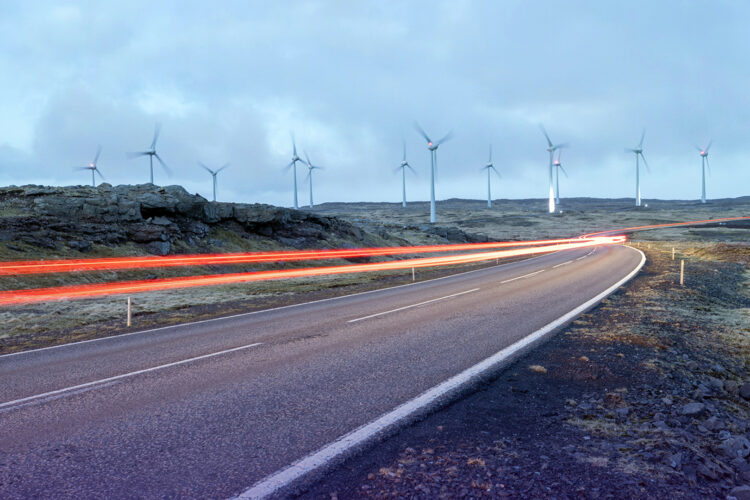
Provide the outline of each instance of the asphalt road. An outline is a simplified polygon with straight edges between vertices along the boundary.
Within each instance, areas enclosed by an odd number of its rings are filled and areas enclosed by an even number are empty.
[[[0,498],[63,497],[88,498],[181,497],[224,498],[238,494],[261,479],[473,365],[568,312],[615,284],[639,265],[642,255],[629,247],[613,246],[562,252],[421,283],[243,315],[0,357]]]

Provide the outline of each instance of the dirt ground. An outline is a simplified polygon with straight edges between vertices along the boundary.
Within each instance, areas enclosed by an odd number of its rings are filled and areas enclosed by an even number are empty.
[[[637,245],[648,254],[648,263],[638,277],[534,351],[509,366],[475,392],[345,463],[300,496],[304,498],[724,498],[731,494],[743,499],[743,485],[750,485],[750,303],[749,244],[693,244],[682,242],[642,242]],[[679,262],[686,260],[686,285],[679,286]],[[676,246],[676,260],[671,260],[671,248]]]

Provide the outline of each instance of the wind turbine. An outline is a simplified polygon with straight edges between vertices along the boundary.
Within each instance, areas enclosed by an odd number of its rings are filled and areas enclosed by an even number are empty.
[[[452,137],[452,132],[450,132],[441,139],[436,142],[433,142],[419,124],[415,122],[415,128],[424,138],[427,142],[427,146],[431,156],[431,188],[430,211],[430,222],[435,224],[436,220],[435,191],[435,179],[437,167],[437,150],[440,145]]]
[[[640,173],[639,170],[639,158],[642,159],[646,168],[650,173],[650,168],[643,154],[643,143],[645,135],[645,129],[644,129],[641,136],[640,141],[637,147],[630,149],[626,149],[626,152],[631,152],[635,154],[636,164],[636,191],[635,206],[640,207],[641,205],[641,194],[639,180]]]
[[[128,153],[127,156],[131,159],[142,156],[149,156],[150,168],[150,183],[154,184],[153,165],[154,156],[169,175],[171,175],[171,171],[158,154],[155,148],[160,132],[161,125],[158,123],[156,124],[152,142],[148,150],[140,152]]]
[[[199,166],[200,166],[211,174],[212,178],[213,190],[213,201],[216,202],[217,174],[229,166],[229,163],[225,164],[221,167],[214,171],[201,162],[198,162]]]
[[[549,154],[549,168],[548,170],[549,184],[548,210],[550,214],[555,212],[555,196],[553,182],[553,175],[554,153],[561,148],[567,147],[567,143],[563,143],[555,145],[552,142],[543,125],[539,125],[546,139],[548,144],[547,150]]]
[[[561,169],[567,178],[568,175],[561,163],[561,150],[557,150],[557,159],[554,160],[555,174],[555,194],[556,202],[559,206],[560,203],[559,186],[559,172]]]
[[[414,170],[408,162],[406,158],[406,145],[404,141],[403,148],[403,158],[399,166],[394,170],[398,171],[400,168],[402,172],[402,207],[406,209],[406,194],[405,173],[407,168],[416,174]]]
[[[488,162],[481,170],[487,170],[487,204],[488,208],[492,208],[491,199],[491,171],[494,171],[500,178],[500,174],[495,167],[492,161],[492,147],[490,144],[489,153],[489,158]]]
[[[323,169],[323,167],[313,165],[310,160],[306,152],[305,153],[306,164],[308,169],[308,173],[307,177],[309,186],[309,208],[313,208],[313,195],[312,178],[312,174],[313,170],[318,169]]]
[[[708,168],[710,172],[710,167],[708,157],[709,150],[712,144],[712,140],[710,140],[708,144],[705,148],[695,147],[699,150],[702,161],[702,183],[701,198],[701,202],[705,204],[706,202],[706,168]]]
[[[97,151],[94,158],[92,162],[90,162],[86,167],[80,167],[76,170],[91,170],[92,180],[92,187],[96,187],[95,180],[95,174],[98,174],[104,181],[104,177],[98,169],[97,162],[101,152],[101,146],[98,146]]]
[[[292,135],[293,153],[291,161],[286,167],[286,171],[290,168],[294,169],[293,170],[294,190],[294,208],[299,209],[298,202],[297,175],[296,174],[296,163],[301,161],[304,165],[304,161],[298,156],[294,135]]]

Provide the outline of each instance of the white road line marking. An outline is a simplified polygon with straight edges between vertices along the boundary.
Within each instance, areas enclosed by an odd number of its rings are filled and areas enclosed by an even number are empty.
[[[578,261],[583,259],[587,257],[589,255],[585,255],[583,256],[582,256],[578,258],[575,259],[575,261]]]
[[[636,275],[646,262],[645,254],[639,250],[633,249],[641,254],[641,261],[628,275],[601,293],[562,316],[513,344],[401,405],[378,418],[350,432],[284,468],[260,480],[235,498],[246,500],[266,498],[280,491],[314,470],[327,467],[330,463],[403,423],[410,417],[443,399],[447,394],[469,385],[485,373],[499,368],[519,351],[526,348],[589,309],[612,293]]]
[[[322,299],[255,311],[226,316],[195,321],[138,331],[98,338],[62,344],[0,355],[0,359],[15,356],[20,356],[37,352],[74,346],[82,344],[109,340],[110,341],[134,335],[184,327],[204,323],[238,318],[281,310],[329,301],[337,300],[355,296],[387,291],[393,289],[414,286],[464,275],[484,271],[498,271],[497,268],[544,258],[559,252],[553,252],[527,258],[520,261],[510,262],[496,266],[481,268],[417,282],[387,287]]]
[[[455,297],[469,293],[480,290],[480,288],[477,288],[469,290],[449,295],[402,307],[354,319],[347,321],[349,323],[357,322],[363,320],[372,318],[400,311],[416,307],[427,304],[446,299]]]
[[[262,345],[262,343],[254,343],[237,347],[199,356],[135,371],[122,374],[77,385],[26,397],[2,403],[0,403],[0,408],[4,408],[35,400],[90,387],[96,385],[102,384],[134,376],[184,364],[225,354]]]
[[[506,283],[525,278],[538,274],[545,271],[544,269],[535,272],[524,275],[510,279],[499,282],[502,284]]]
[[[562,266],[567,265],[573,262],[572,259],[571,261],[567,261],[553,266],[553,268],[557,268]]]
[[[114,381],[103,384],[89,387],[61,394],[53,395],[48,397],[26,402],[13,406],[4,408],[0,408],[0,414],[12,411],[29,406],[34,406],[63,398],[68,396],[87,392],[119,384],[119,381]]]

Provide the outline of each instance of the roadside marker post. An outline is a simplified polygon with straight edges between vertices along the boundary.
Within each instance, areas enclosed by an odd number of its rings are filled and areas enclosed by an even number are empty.
[[[684,284],[684,260],[681,260],[680,269],[680,285],[683,286]]]
[[[131,327],[132,307],[132,302],[131,297],[127,297],[127,327]]]
[[[416,268],[412,267],[412,281],[415,281],[415,269]]]
[[[675,249],[676,248],[672,247],[672,259],[674,262],[675,258]]]

